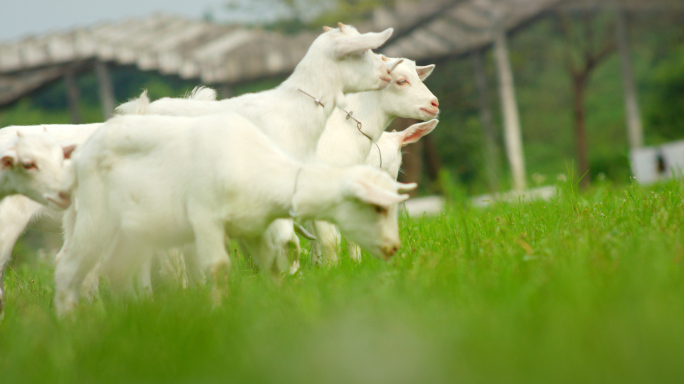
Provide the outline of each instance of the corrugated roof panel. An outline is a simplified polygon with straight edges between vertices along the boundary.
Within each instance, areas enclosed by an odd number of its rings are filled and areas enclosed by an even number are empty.
[[[19,47],[16,43],[12,45],[0,45],[0,71],[7,72],[18,70],[22,68],[21,56],[20,55]]]
[[[191,54],[194,59],[201,60],[223,56],[241,45],[246,43],[255,37],[255,32],[241,29],[230,32],[223,36],[200,47]]]
[[[48,64],[49,59],[44,41],[33,38],[29,38],[20,43],[20,52],[22,64],[23,65],[31,67],[38,66],[42,66]]]
[[[47,45],[47,50],[51,63],[61,63],[76,60],[78,57],[75,46],[75,36],[74,32],[69,34],[57,35],[52,35],[48,38]]]

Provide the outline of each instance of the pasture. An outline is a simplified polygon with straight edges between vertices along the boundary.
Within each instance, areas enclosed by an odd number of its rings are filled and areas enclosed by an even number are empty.
[[[495,204],[485,209],[470,208],[457,190],[452,191],[446,214],[433,218],[400,219],[403,246],[389,263],[366,256],[359,265],[344,257],[336,268],[313,267],[304,255],[301,271],[278,284],[251,270],[248,262],[231,250],[233,261],[229,293],[220,308],[212,308],[209,290],[200,286],[182,290],[168,284],[157,287],[154,300],[124,301],[112,298],[104,288],[92,303],[83,303],[69,320],[57,320],[52,307],[53,285],[49,261],[22,262],[20,253],[6,277],[8,303],[4,321],[0,326],[0,383],[193,383],[197,382],[362,383],[681,383],[684,378],[684,260],[684,183],[672,181],[652,187],[600,185],[580,194],[569,184],[560,186],[561,192],[554,200],[527,203]]]

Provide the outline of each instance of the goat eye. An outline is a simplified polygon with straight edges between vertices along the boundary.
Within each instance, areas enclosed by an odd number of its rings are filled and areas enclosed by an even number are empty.
[[[33,169],[37,169],[37,165],[36,164],[32,162],[27,162],[29,163],[23,163],[23,168],[27,170]]]
[[[404,79],[400,79],[402,80],[398,80],[397,83],[399,85],[403,85],[408,82]]]

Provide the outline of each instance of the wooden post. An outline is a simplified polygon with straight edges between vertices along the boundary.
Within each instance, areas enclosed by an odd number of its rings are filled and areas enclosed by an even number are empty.
[[[442,168],[442,163],[438,153],[437,148],[432,135],[428,135],[422,138],[423,146],[423,153],[425,165],[425,169],[428,176],[433,182],[438,181],[439,177],[439,173]]]
[[[478,93],[478,104],[484,142],[483,156],[485,161],[485,175],[490,192],[496,192],[499,188],[499,152],[496,137],[490,98],[486,75],[482,55],[482,51],[475,51],[472,55],[472,61],[476,86]]]
[[[98,60],[95,64],[95,70],[99,85],[99,96],[102,107],[103,117],[105,120],[111,117],[114,114],[115,100],[112,83],[106,63]]]
[[[219,97],[223,99],[229,98],[234,96],[234,91],[230,83],[224,83],[220,85],[219,90]]]
[[[66,87],[68,104],[71,117],[71,124],[79,124],[83,121],[81,120],[80,105],[80,92],[76,81],[74,68],[69,67],[64,74],[64,79]]]
[[[629,143],[631,149],[639,148],[643,146],[643,130],[637,92],[635,84],[629,49],[626,18],[624,10],[621,6],[616,9],[616,39],[621,61],[621,70],[624,94],[626,117]]]
[[[526,186],[525,166],[523,153],[521,131],[514,86],[513,76],[509,56],[505,33],[501,26],[503,22],[494,22],[497,27],[494,31],[494,50],[497,66],[499,78],[500,95],[504,121],[504,134],[508,158],[510,164],[513,181],[513,188],[516,190],[524,190]]]

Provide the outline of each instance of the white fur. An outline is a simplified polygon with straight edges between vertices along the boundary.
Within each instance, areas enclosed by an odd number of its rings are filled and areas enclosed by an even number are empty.
[[[353,112],[353,116],[362,123],[361,130],[374,141],[378,140],[385,129],[395,117],[399,117],[426,120],[434,118],[439,112],[437,99],[423,82],[431,73],[435,65],[423,66],[416,66],[415,62],[407,59],[384,59],[390,62],[397,60],[402,60],[391,72],[392,81],[390,85],[380,90],[363,92],[348,95],[346,110]],[[339,109],[330,116],[326,123],[325,129],[317,145],[316,155],[320,159],[332,165],[341,166],[363,164],[371,149],[371,141],[358,131],[356,121],[347,118],[345,112]]]
[[[66,148],[61,145],[49,133],[41,131],[37,134],[15,133],[14,137],[0,152],[0,199],[10,195],[22,194],[39,203],[63,209],[70,204],[69,198],[65,199],[58,192],[63,189],[65,160],[68,156]],[[73,146],[69,146],[68,153],[73,150]]]
[[[380,167],[380,156],[377,149],[379,149],[382,155],[382,165],[381,169],[389,174],[393,179],[397,179],[400,169],[402,161],[402,154],[401,149],[405,146],[414,142],[433,131],[439,121],[435,119],[426,122],[414,124],[400,132],[383,132],[377,142],[377,146],[373,145],[364,163],[374,167]],[[324,260],[328,262],[335,262],[340,247],[341,235],[335,226],[329,223],[318,221],[316,223],[316,232],[321,245],[321,250]],[[352,259],[360,262],[360,249],[350,241],[348,244],[348,250]]]
[[[0,254],[0,317],[3,312],[4,291],[3,282],[4,270],[9,261],[14,243],[30,220],[34,212],[40,210],[41,204],[49,205],[58,209],[65,209],[70,203],[70,195],[63,193],[65,169],[70,162],[66,159],[73,149],[72,146],[63,146],[41,128],[37,133],[17,133],[16,129],[0,131],[0,141],[3,145],[0,154],[0,215],[2,226],[0,238],[3,248]],[[11,243],[10,247],[3,246]]]
[[[42,220],[58,223],[62,222],[62,213],[42,204],[50,204],[47,200],[28,193],[9,195],[0,202],[0,222],[2,226],[0,230],[0,315],[2,311],[4,294],[2,283],[5,269],[11,259],[12,251],[17,240],[31,221]],[[10,142],[16,139],[18,134],[31,135],[41,135],[47,133],[59,142],[77,146],[89,138],[95,130],[99,128],[103,123],[94,123],[92,124],[54,124],[27,126],[10,126],[0,129],[0,147],[8,146]],[[61,175],[58,169],[59,162],[55,156],[52,167],[42,166],[39,173],[46,178],[57,177]],[[135,110],[144,110],[149,103],[146,90],[128,106]],[[1,198],[8,194],[1,194]],[[57,200],[60,196],[53,196]]]
[[[102,272],[109,277],[114,288],[130,286],[131,271],[136,271],[144,260],[149,259],[151,250],[180,246],[194,242],[200,267],[205,271],[214,272],[230,264],[224,243],[226,235],[241,239],[263,270],[272,270],[277,259],[265,230],[274,219],[289,217],[291,211],[303,218],[321,218],[337,223],[344,233],[374,254],[391,256],[399,245],[398,229],[388,210],[408,196],[396,194],[398,190],[412,188],[416,185],[401,185],[382,172],[371,167],[333,168],[326,165],[299,162],[281,150],[251,122],[237,114],[220,114],[206,117],[122,116],[110,120],[81,147],[74,159],[78,182],[74,194],[78,202],[78,210],[66,251],[56,268],[56,308],[62,315],[76,304],[81,281],[105,252]]]
[[[247,118],[275,141],[278,146],[297,159],[308,159],[315,156],[316,146],[330,116],[340,107],[346,107],[344,94],[385,88],[391,81],[387,65],[381,57],[370,50],[381,46],[391,35],[394,29],[390,28],[383,32],[360,34],[354,27],[341,24],[339,28],[327,30],[315,40],[290,77],[274,89],[217,101],[205,101],[164,98],[151,103],[145,113],[184,116],[198,116],[222,112],[236,112]],[[299,249],[299,240],[292,228],[292,223],[289,219],[287,225],[278,222],[268,231],[279,231],[269,237],[285,241],[278,247],[283,249]],[[121,107],[119,113],[132,113],[129,108]],[[319,99],[323,106],[316,103],[313,98]]]
[[[361,130],[375,142],[380,138],[382,133],[395,117],[400,117],[424,120],[432,118],[439,113],[437,98],[433,95],[423,82],[432,72],[434,65],[418,66],[412,60],[404,59],[382,58],[390,63],[401,60],[391,72],[392,81],[389,86],[381,90],[358,93],[347,96],[347,111],[353,111],[353,116],[362,123]],[[317,157],[333,165],[345,166],[365,163],[371,149],[377,151],[370,139],[358,131],[357,124],[353,119],[348,119],[343,110],[336,110],[328,120],[317,147]],[[319,240],[312,243],[312,257],[315,262],[335,263],[338,258],[337,252],[339,241],[338,232],[329,223],[315,222],[312,227]],[[380,159],[371,164],[380,167]],[[382,162],[384,167],[386,161],[383,156]]]

